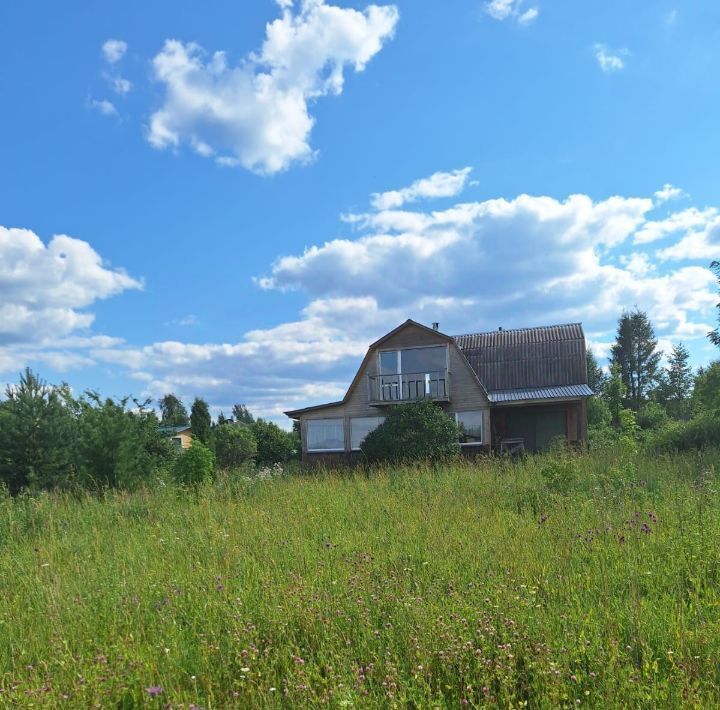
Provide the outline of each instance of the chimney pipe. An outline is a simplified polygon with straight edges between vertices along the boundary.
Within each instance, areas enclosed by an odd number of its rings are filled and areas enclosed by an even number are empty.
[[[435,331],[439,331],[439,322],[433,322],[432,325],[432,329]]]

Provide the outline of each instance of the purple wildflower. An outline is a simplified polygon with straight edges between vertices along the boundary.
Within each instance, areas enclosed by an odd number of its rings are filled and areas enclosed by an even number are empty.
[[[163,693],[163,688],[159,686],[151,686],[147,688],[146,687],[146,692],[152,697],[156,697]]]

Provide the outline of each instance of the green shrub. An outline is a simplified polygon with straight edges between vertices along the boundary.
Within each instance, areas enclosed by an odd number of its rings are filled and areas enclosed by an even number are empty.
[[[259,466],[270,466],[276,463],[284,463],[297,456],[300,448],[299,442],[292,433],[285,431],[275,424],[258,418],[250,426],[257,443],[257,452],[256,461]]]
[[[612,422],[612,415],[608,403],[603,399],[597,396],[593,396],[588,399],[587,403],[588,425],[592,427],[603,428],[610,426]]]
[[[701,368],[696,378],[692,398],[692,409],[694,413],[711,412],[720,412],[720,361],[716,361],[706,368]]]
[[[646,441],[646,450],[653,452],[664,452],[697,450],[720,444],[720,419],[715,412],[708,412],[699,415],[686,422],[676,423],[658,431]]]
[[[206,446],[199,441],[194,440],[190,448],[177,458],[173,467],[173,476],[177,482],[183,485],[198,485],[213,478],[214,477],[215,457],[212,451]]]
[[[255,458],[257,454],[257,443],[251,428],[242,425],[224,424],[215,429],[214,437],[217,462],[221,468],[227,468],[239,466]]]
[[[384,422],[367,436],[361,446],[362,453],[370,462],[421,459],[436,461],[447,459],[458,453],[459,430],[455,422],[438,406],[428,400],[395,406],[389,410]]]
[[[545,481],[547,488],[553,492],[565,495],[569,493],[577,481],[579,473],[577,464],[573,459],[566,457],[552,461],[541,468],[540,472]]]
[[[658,403],[650,401],[643,404],[636,416],[637,425],[644,430],[653,430],[662,427],[668,420],[668,415],[664,407]]]

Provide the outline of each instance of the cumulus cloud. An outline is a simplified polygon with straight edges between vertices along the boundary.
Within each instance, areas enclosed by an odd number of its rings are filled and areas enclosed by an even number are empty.
[[[102,53],[106,61],[111,64],[114,64],[120,61],[124,56],[127,50],[127,43],[121,40],[115,39],[108,39],[102,46]]]
[[[604,44],[598,42],[595,46],[595,56],[598,63],[603,72],[609,73],[616,72],[624,68],[624,62],[622,57],[628,54],[628,49],[611,50]]]
[[[483,7],[485,13],[494,19],[500,21],[508,19],[514,19],[521,24],[528,24],[538,17],[539,11],[537,7],[532,7],[526,10],[522,9],[523,0],[488,0]]]
[[[129,289],[140,289],[142,284],[122,270],[109,268],[87,242],[64,235],[55,235],[47,245],[31,230],[0,227],[0,345],[46,341],[68,335],[77,330],[89,327],[95,317],[85,309],[97,300],[107,298]]]
[[[197,44],[168,40],[152,62],[154,78],[164,86],[163,105],[151,116],[148,134],[149,143],[156,148],[177,148],[184,143],[201,156],[214,158],[220,165],[239,165],[261,174],[271,174],[285,169],[294,162],[307,162],[314,155],[309,141],[314,119],[310,113],[310,102],[324,96],[341,94],[346,66],[359,73],[394,34],[399,15],[396,6],[370,5],[362,11],[328,5],[322,0],[303,0],[297,3],[281,1],[282,16],[267,25],[265,40],[259,52],[251,54],[235,65],[230,64],[225,53],[220,51],[209,55]]]
[[[371,197],[372,206],[378,210],[397,209],[405,204],[415,202],[422,199],[448,197],[454,197],[464,189],[472,169],[468,167],[462,169],[449,172],[437,172],[429,177],[415,181],[408,187],[398,190],[394,190],[381,193],[374,193]]]
[[[656,191],[654,194],[657,204],[661,204],[670,200],[674,200],[689,196],[682,189],[674,186],[672,184],[666,183],[661,190]]]
[[[40,306],[10,293],[5,270],[17,280],[24,269],[6,266],[8,250],[0,251],[0,301],[30,310],[28,318],[19,310],[5,315],[22,332],[32,331],[36,324],[21,325],[33,316],[46,318],[42,327],[60,328],[52,344],[36,352],[60,367],[84,366],[89,361],[126,372],[145,390],[141,394],[157,397],[171,390],[187,399],[204,395],[215,409],[228,412],[234,402],[245,402],[255,413],[283,422],[283,410],[341,398],[370,342],[410,317],[425,323],[440,321],[442,332],[457,333],[581,320],[598,356],[606,352],[622,309],[636,306],[648,312],[662,341],[702,342],[713,321],[717,297],[714,276],[707,266],[714,253],[720,255],[720,220],[714,208],[683,210],[661,216],[656,196],[612,196],[601,199],[579,194],[563,198],[523,195],[512,198],[457,202],[437,211],[403,199],[399,210],[371,197],[378,207],[365,214],[348,215],[352,236],[330,240],[278,259],[258,282],[264,289],[295,290],[306,294],[307,302],[295,319],[250,331],[233,341],[125,343],[121,340],[73,332],[92,322],[82,304],[139,284],[95,261],[95,267],[105,273],[79,290],[47,295]],[[660,252],[639,250],[637,245],[651,244],[662,243]],[[418,181],[396,193],[416,196]],[[46,263],[23,272],[51,273]],[[0,373],[9,351],[0,347]],[[29,239],[41,253],[52,249]],[[16,286],[20,293],[29,294],[38,289]],[[52,306],[61,313],[47,313]]]

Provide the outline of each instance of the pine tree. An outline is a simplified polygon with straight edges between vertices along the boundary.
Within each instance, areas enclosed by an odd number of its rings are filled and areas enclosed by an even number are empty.
[[[212,429],[211,422],[211,418],[208,405],[203,399],[196,398],[193,403],[191,410],[190,421],[193,437],[208,446],[210,440]]]
[[[71,407],[65,402],[70,393],[67,388],[49,386],[28,368],[21,376],[19,384],[6,388],[6,399],[0,410],[0,479],[13,494],[25,488],[46,490],[67,485],[74,474],[73,451],[75,443],[75,424]]]
[[[652,325],[646,313],[636,310],[630,313],[623,313],[618,322],[616,341],[612,347],[611,364],[618,368],[621,379],[627,390],[628,406],[637,411],[657,380],[659,363],[662,353],[656,351],[657,343]]]
[[[592,389],[595,394],[599,394],[602,390],[606,377],[599,365],[591,349],[587,348],[586,353],[587,377],[588,386]]]
[[[175,394],[167,394],[159,401],[159,405],[161,412],[161,426],[179,426],[188,424],[188,414],[186,409],[181,400]]]
[[[720,326],[711,331],[708,335],[709,338],[716,346],[720,347]],[[711,269],[714,271],[718,278],[718,282],[719,290],[720,292],[720,261],[713,261],[711,264]],[[720,301],[717,305],[718,313],[718,321],[720,324]]]

